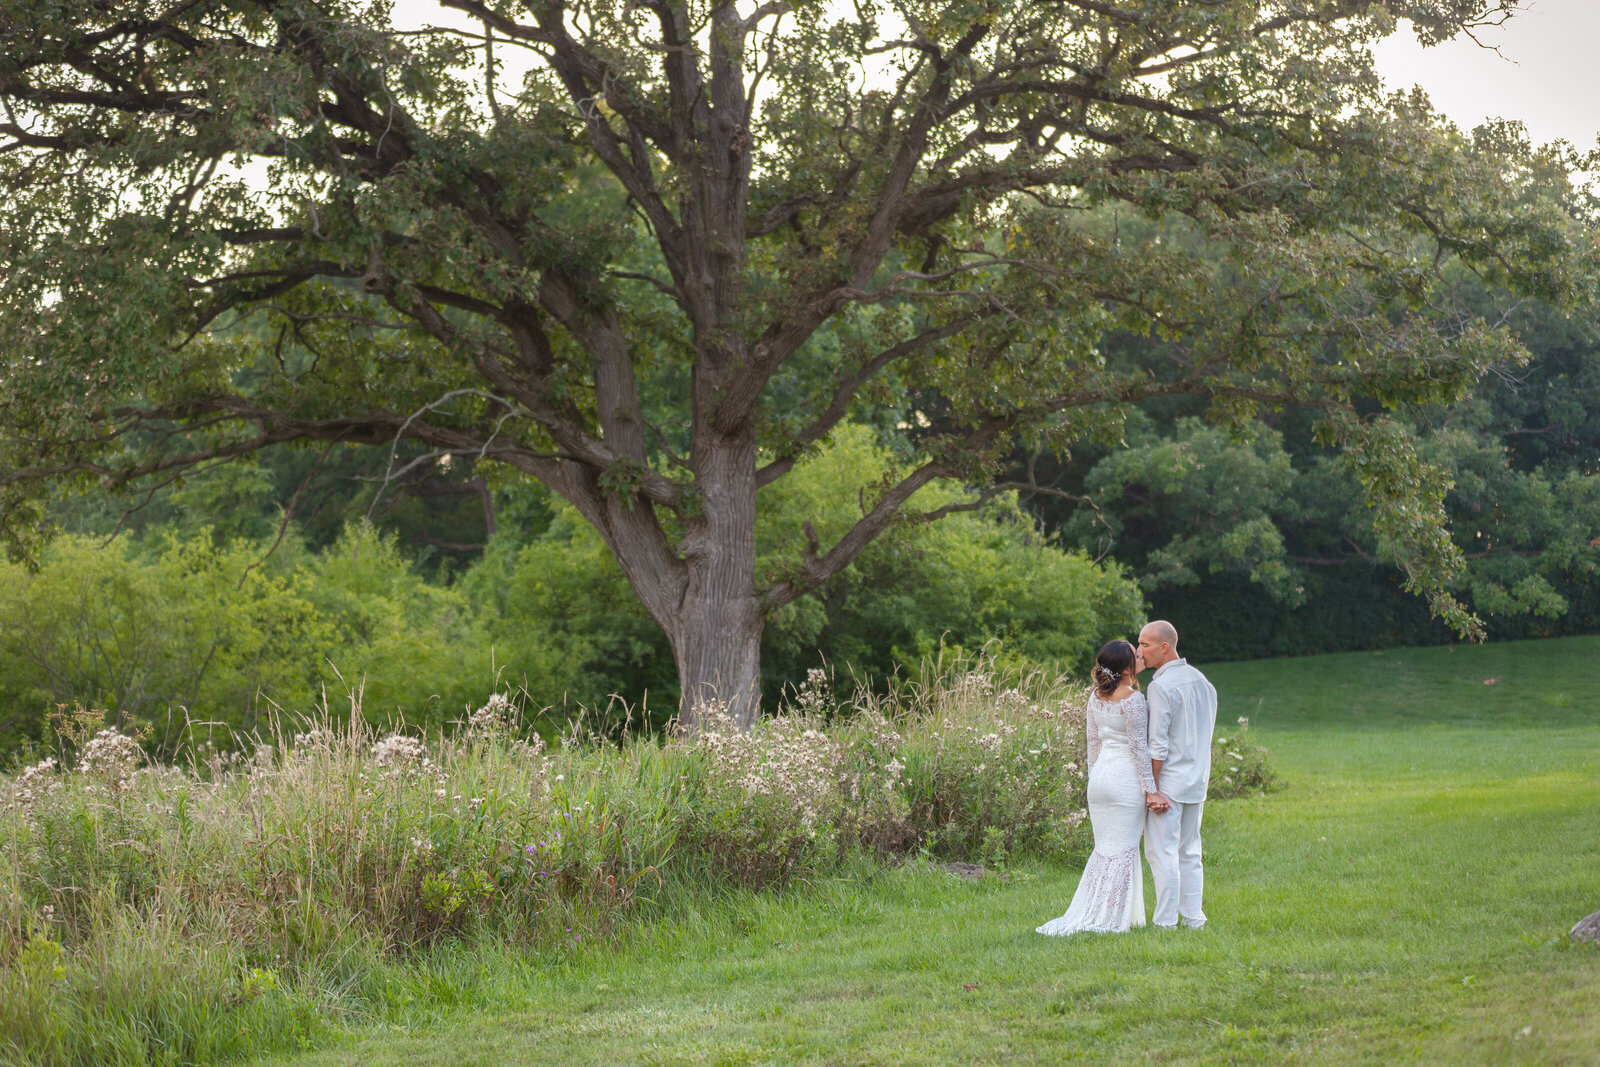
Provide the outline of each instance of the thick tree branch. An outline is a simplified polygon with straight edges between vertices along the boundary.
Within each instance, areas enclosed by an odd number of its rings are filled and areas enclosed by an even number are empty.
[[[947,472],[940,464],[929,462],[919,467],[881,497],[828,551],[820,554],[814,531],[810,534],[798,573],[793,577],[774,584],[761,594],[761,605],[764,611],[771,612],[817,588],[846,567],[894,520],[902,505],[923,487]]]

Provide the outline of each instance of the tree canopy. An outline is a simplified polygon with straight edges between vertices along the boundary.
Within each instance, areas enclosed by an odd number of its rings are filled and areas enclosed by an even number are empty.
[[[1531,195],[1564,162],[1503,125],[1462,136],[1416,97],[1386,92],[1368,49],[1403,17],[1430,43],[1515,13],[1515,0],[1214,0],[899,0],[840,8],[823,2],[439,0],[432,22],[402,23],[388,4],[333,0],[151,0],[79,5],[13,0],[0,15],[0,377],[0,529],[14,555],[37,548],[51,487],[96,482],[137,494],[193,469],[287,442],[389,449],[389,477],[453,459],[543,481],[593,526],[674,651],[685,715],[710,698],[754,715],[763,622],[839,572],[891,524],[980,507],[1018,441],[1064,454],[1081,441],[1117,442],[1132,405],[1163,397],[1207,397],[1214,422],[1240,427],[1262,410],[1296,405],[1319,413],[1321,439],[1342,446],[1374,513],[1380,548],[1458,629],[1477,625],[1447,588],[1463,561],[1445,526],[1442,477],[1383,408],[1458,399],[1491,364],[1521,355],[1504,324],[1455,298],[1451,270],[1561,305],[1591,290],[1593,249],[1577,194]],[[784,477],[863,404],[898,406],[903,456],[858,489],[856,514],[824,540],[810,522],[789,559],[757,567],[755,492]],[[1110,358],[1102,343],[1111,330],[1163,337],[1173,358],[1153,367]],[[912,500],[938,478],[985,489],[920,511]],[[1164,223],[1155,241],[1123,240],[1122,213]]]

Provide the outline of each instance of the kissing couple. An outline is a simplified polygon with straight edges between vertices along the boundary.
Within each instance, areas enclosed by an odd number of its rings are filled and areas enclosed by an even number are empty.
[[[1141,629],[1137,646],[1113,639],[1099,651],[1086,712],[1089,775],[1086,796],[1095,845],[1066,914],[1037,927],[1038,934],[1061,936],[1082,932],[1123,932],[1146,924],[1139,846],[1142,837],[1155,888],[1154,926],[1171,929],[1179,923],[1200,929],[1206,920],[1202,905],[1203,877],[1200,825],[1209,780],[1211,744],[1217,711],[1217,692],[1202,673],[1177,654],[1178,633],[1168,621],[1153,621]],[[1138,690],[1137,674],[1152,668],[1148,698]]]

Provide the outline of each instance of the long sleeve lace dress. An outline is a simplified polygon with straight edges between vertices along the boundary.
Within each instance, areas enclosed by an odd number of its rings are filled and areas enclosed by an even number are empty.
[[[1139,847],[1146,815],[1145,793],[1155,791],[1148,745],[1148,706],[1144,696],[1137,692],[1120,701],[1107,702],[1092,694],[1086,714],[1089,771],[1087,798],[1095,845],[1066,914],[1037,928],[1040,934],[1059,936],[1082,932],[1123,932],[1145,923],[1142,873],[1139,858]]]

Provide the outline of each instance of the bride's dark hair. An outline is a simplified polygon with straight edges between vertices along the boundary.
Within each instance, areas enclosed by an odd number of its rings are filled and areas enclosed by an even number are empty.
[[[1108,697],[1118,688],[1124,675],[1135,665],[1136,651],[1132,643],[1118,639],[1106,643],[1099,651],[1093,671],[1094,686],[1099,696]]]

